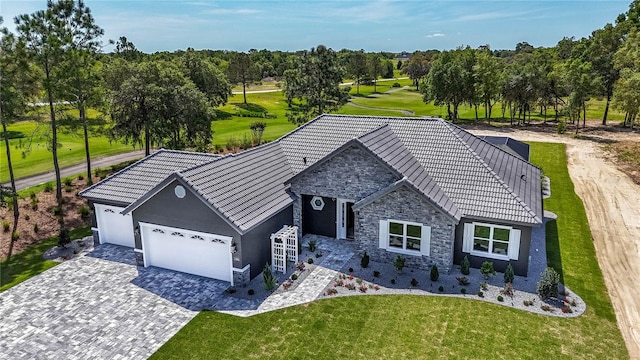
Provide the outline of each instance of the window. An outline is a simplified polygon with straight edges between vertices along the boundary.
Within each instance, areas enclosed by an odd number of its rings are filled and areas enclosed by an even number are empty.
[[[463,251],[468,252],[474,255],[498,259],[511,259],[518,260],[520,237],[520,230],[512,228],[507,226],[483,223],[467,223],[464,227]]]
[[[417,256],[430,256],[431,227],[418,223],[396,220],[379,220],[379,243],[378,247],[387,251]]]
[[[323,210],[325,204],[322,198],[323,197],[315,196],[314,196],[311,201],[312,208],[319,211]]]

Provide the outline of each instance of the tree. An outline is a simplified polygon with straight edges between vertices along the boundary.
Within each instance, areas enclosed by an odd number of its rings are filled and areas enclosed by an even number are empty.
[[[60,90],[60,79],[56,78],[56,71],[67,58],[70,50],[73,46],[74,39],[95,39],[94,28],[90,26],[93,22],[89,10],[81,0],[77,3],[73,0],[62,0],[55,2],[50,0],[47,4],[47,9],[37,11],[32,14],[26,14],[20,15],[15,19],[19,40],[25,44],[27,54],[32,61],[40,65],[44,72],[44,87],[49,105],[52,155],[56,182],[56,196],[58,203],[58,208],[62,210],[62,188],[57,150],[58,146],[56,116],[54,106],[54,100]],[[64,228],[64,216],[59,218],[61,229]]]
[[[485,118],[489,120],[491,117],[492,107],[499,98],[501,93],[502,87],[503,61],[495,57],[488,51],[480,51],[476,59],[476,64],[473,68],[475,81],[476,91],[483,103],[485,110]]]
[[[138,50],[135,46],[133,42],[129,41],[125,36],[121,36],[117,42],[115,43],[115,47],[114,52],[115,56],[123,59],[129,61],[138,61],[143,57],[143,53]]]
[[[348,76],[353,77],[355,81],[356,87],[356,91],[358,95],[360,94],[359,90],[359,86],[362,81],[366,79],[369,74],[367,61],[367,57],[363,49],[359,51],[350,53],[347,59],[346,69]]]
[[[408,75],[413,82],[416,87],[416,90],[419,90],[419,86],[420,80],[424,78],[429,72],[431,68],[431,59],[421,53],[414,53],[412,57],[404,63],[402,68],[401,73]]]
[[[107,87],[108,111],[115,123],[111,130],[111,136],[136,145],[144,144],[146,155],[150,153],[151,143],[163,145],[173,149],[195,148],[201,151],[207,150],[211,140],[211,122],[214,115],[209,109],[209,103],[206,97],[191,80],[184,76],[181,67],[170,61],[144,61],[138,64],[132,64],[119,60],[107,67],[105,77]]]
[[[226,104],[231,93],[231,87],[223,73],[212,63],[197,53],[192,49],[188,49],[181,57],[181,63],[183,67],[185,76],[191,80],[194,84],[207,98],[211,106],[215,107]]]
[[[600,86],[606,99],[606,103],[602,121],[602,125],[606,125],[610,102],[612,98],[614,85],[620,76],[619,70],[615,68],[613,59],[616,52],[622,44],[622,34],[619,28],[615,27],[608,23],[603,29],[598,29],[592,33],[587,51],[587,60],[591,62],[594,71],[598,76],[601,82]]]
[[[640,33],[634,30],[628,36],[624,43],[616,53],[614,57],[614,65],[616,70],[620,71],[620,77],[614,86],[613,103],[613,107],[626,112],[624,125],[632,127],[640,110]]]
[[[332,111],[336,110],[347,101],[349,88],[340,88],[339,84],[343,77],[343,71],[338,62],[336,52],[320,44],[317,48],[302,52],[296,68],[285,72],[285,81],[283,92],[287,99],[297,99],[301,102],[287,114],[289,121],[295,124],[303,124],[311,118],[322,114],[326,111]]]
[[[377,93],[377,84],[378,78],[382,75],[385,68],[382,59],[379,54],[373,53],[375,54],[370,54],[367,58],[367,63],[369,71],[369,75],[373,80],[374,89],[374,93]]]
[[[386,59],[383,61],[384,67],[383,72],[381,76],[385,79],[390,79],[394,78],[394,67],[392,61]]]
[[[19,217],[18,197],[12,163],[11,150],[7,128],[8,123],[19,115],[24,110],[27,96],[34,91],[35,85],[29,71],[29,66],[26,60],[23,44],[18,43],[14,35],[5,28],[1,27],[0,32],[0,121],[2,127],[2,136],[4,140],[7,160],[6,165],[9,171],[10,181],[10,188],[0,187],[0,205],[5,207],[7,198],[11,198],[14,218],[11,234],[16,234]],[[7,263],[11,259],[15,237],[11,236],[7,257]],[[0,26],[2,23],[2,17],[0,17]]]
[[[267,123],[263,121],[255,121],[257,122],[252,122],[249,127],[252,133],[253,142],[258,145],[262,144],[261,143],[261,140],[265,129],[267,125]]]
[[[245,53],[234,53],[231,58],[227,70],[230,82],[236,84],[241,83],[243,87],[243,92],[244,104],[247,104],[246,93],[246,86],[257,79],[257,72],[250,56]]]
[[[563,64],[563,82],[569,94],[568,105],[569,115],[572,122],[576,121],[576,134],[579,127],[579,121],[582,114],[583,126],[586,126],[586,103],[589,98],[590,93],[599,86],[599,80],[594,75],[592,69],[591,64],[578,59],[570,59]]]
[[[75,12],[79,15],[71,18],[67,25],[69,33],[73,35],[69,40],[69,48],[64,59],[55,71],[60,73],[54,75],[60,85],[63,98],[75,106],[79,113],[79,121],[83,130],[87,175],[86,180],[88,185],[92,185],[90,147],[89,146],[89,122],[86,116],[86,109],[90,102],[96,102],[97,90],[100,80],[98,75],[96,55],[100,51],[102,44],[99,39],[104,32],[95,22],[90,10],[81,0],[76,6]]]
[[[403,65],[403,64],[402,60],[398,60],[397,65],[396,63],[396,68],[397,70],[401,70]]]

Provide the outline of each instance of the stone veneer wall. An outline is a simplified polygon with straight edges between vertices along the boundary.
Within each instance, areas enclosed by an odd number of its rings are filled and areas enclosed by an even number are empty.
[[[361,253],[365,251],[369,254],[372,260],[383,262],[393,262],[397,255],[403,255],[406,259],[406,266],[427,270],[433,263],[437,264],[440,271],[449,272],[453,264],[455,224],[454,220],[445,215],[438,209],[419,196],[414,191],[401,187],[359,209],[356,213],[355,236],[358,248]],[[379,221],[390,219],[421,223],[431,227],[430,256],[400,254],[379,248]]]
[[[388,186],[400,178],[376,159],[372,154],[357,146],[352,146],[316,168],[298,178],[291,183],[291,191],[298,196],[293,207],[293,223],[299,227],[300,237],[302,224],[301,217],[301,194],[347,199],[357,201]]]
[[[250,265],[243,269],[245,270],[241,269],[233,268],[233,276],[234,286],[239,286],[248,284],[250,281]]]

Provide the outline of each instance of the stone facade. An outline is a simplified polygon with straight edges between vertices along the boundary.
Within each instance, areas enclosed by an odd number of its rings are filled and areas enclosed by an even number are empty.
[[[365,251],[376,261],[392,262],[399,253],[379,249],[379,221],[391,219],[421,223],[431,227],[431,239],[430,256],[423,256],[402,254],[406,259],[406,266],[426,270],[434,263],[443,271],[448,272],[453,265],[455,221],[444,214],[420,195],[413,191],[403,187],[393,191],[355,211],[355,241],[361,253]],[[374,193],[387,187],[400,178],[364,149],[354,146],[338,154],[326,162],[295,179],[291,184],[291,190],[297,197],[293,207],[293,222],[302,229],[302,217],[301,194],[352,200],[356,202]]]
[[[233,268],[233,278],[234,286],[240,286],[245,285],[249,283],[251,279],[250,272],[250,264],[243,269],[241,269]]]
[[[96,246],[100,245],[100,242],[99,231],[96,227],[92,228],[92,233],[94,244],[94,246]]]
[[[389,193],[359,209],[355,215],[356,220],[355,237],[359,252],[367,252],[372,260],[384,262],[393,262],[397,255],[403,255],[406,260],[406,266],[426,270],[435,263],[440,271],[449,272],[453,264],[455,221],[451,218],[445,215],[438,209],[412,190],[402,187]],[[379,221],[388,219],[420,223],[431,227],[430,256],[411,255],[398,253],[379,248]]]
[[[357,201],[388,186],[400,178],[365,150],[356,145],[338,154],[326,162],[295,179],[291,184],[291,191],[299,198],[294,202],[293,211],[293,218],[294,224],[299,226],[299,235],[301,236],[302,223],[301,218],[302,214],[301,199],[302,194],[345,199]]]

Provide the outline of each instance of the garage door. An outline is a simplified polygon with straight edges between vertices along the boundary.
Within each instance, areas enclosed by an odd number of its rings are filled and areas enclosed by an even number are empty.
[[[94,206],[100,241],[102,243],[110,243],[130,247],[134,247],[134,239],[132,214],[123,215],[119,213],[124,210],[124,208],[100,204],[95,204]]]
[[[145,266],[154,266],[212,278],[232,282],[232,255],[230,250],[232,238],[230,237],[150,224],[140,223],[143,247]]]

